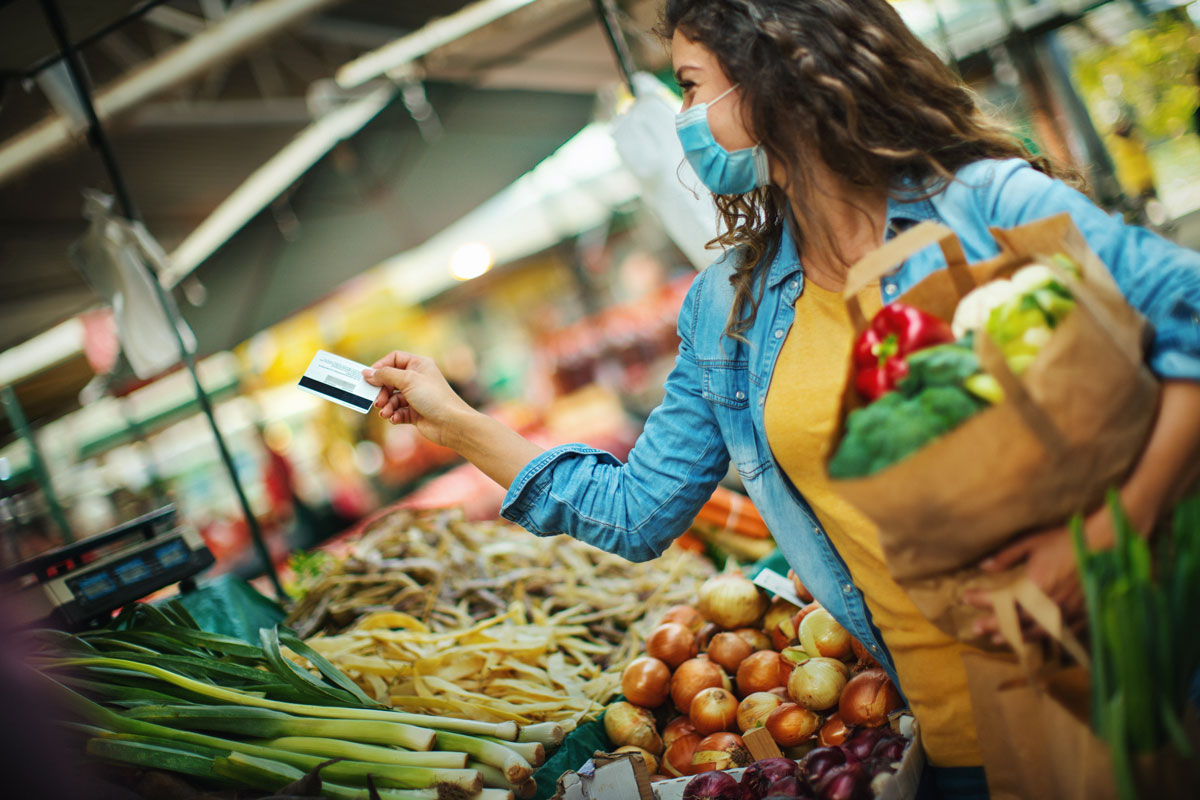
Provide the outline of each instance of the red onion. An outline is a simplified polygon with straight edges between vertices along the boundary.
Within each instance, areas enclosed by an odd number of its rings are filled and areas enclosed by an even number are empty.
[[[698,775],[688,782],[683,792],[683,800],[742,800],[742,792],[738,781],[725,772],[719,771],[709,771]]]
[[[883,757],[875,756],[863,763],[864,770],[867,776],[873,778],[878,775],[883,774],[893,774],[897,771],[893,761]]]
[[[759,797],[794,798],[802,798],[812,796],[804,782],[793,775],[778,779],[771,783],[762,795],[753,795]]]
[[[751,792],[753,797],[760,797],[768,793],[766,790],[768,786],[785,777],[795,777],[797,772],[797,763],[789,759],[780,757],[760,760],[749,766],[743,774],[741,780],[741,785]]]
[[[865,761],[871,756],[876,746],[883,738],[883,728],[859,728],[841,747],[861,761]]]
[[[839,747],[820,747],[813,750],[800,762],[798,773],[814,786],[818,785],[829,772],[833,769],[854,761],[854,757]]]
[[[864,800],[868,793],[868,783],[864,779],[864,774],[861,764],[854,762],[835,767],[827,772],[824,777],[817,785],[817,797],[821,800]]]
[[[902,760],[907,743],[905,739],[901,736],[883,737],[875,746],[872,752],[872,757],[880,757],[885,758],[890,762],[898,761]]]

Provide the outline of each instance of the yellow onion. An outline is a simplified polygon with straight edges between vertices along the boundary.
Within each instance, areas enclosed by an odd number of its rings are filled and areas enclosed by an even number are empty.
[[[728,679],[721,667],[714,662],[706,659],[696,658],[682,663],[672,676],[670,684],[671,697],[677,709],[688,715],[693,698],[702,690],[713,687],[723,687]]]
[[[745,697],[752,693],[769,691],[774,687],[787,685],[789,665],[785,664],[781,655],[773,650],[764,650],[753,653],[742,661],[736,673],[736,682],[739,695]]]
[[[698,651],[703,652],[707,650],[713,638],[723,630],[715,623],[709,622],[701,627],[695,634],[695,640]]]
[[[669,695],[670,670],[664,662],[651,656],[643,656],[632,661],[623,672],[621,683],[622,692],[629,702],[645,708],[655,708],[663,703]]]
[[[733,729],[736,723],[739,703],[732,693],[721,687],[712,687],[699,691],[691,702],[688,715],[699,734],[706,736],[721,731]]]
[[[704,739],[699,734],[689,733],[681,736],[674,740],[666,750],[661,761],[662,768],[670,775],[674,777],[681,777],[692,774],[692,759],[697,746]]]
[[[778,695],[767,692],[756,692],[748,695],[738,704],[736,718],[738,728],[743,734],[752,728],[763,726],[767,717],[784,702]]]
[[[711,578],[700,586],[698,608],[705,617],[725,630],[729,630],[756,624],[766,610],[768,603],[766,596],[749,580],[740,574],[724,573]]]
[[[777,623],[770,631],[772,647],[777,651],[781,651],[788,647],[798,643],[795,626],[792,622],[791,618],[784,618]]]
[[[677,605],[668,609],[658,624],[671,623],[683,624],[695,633],[707,623],[702,614],[692,606],[684,605]]]
[[[847,725],[837,712],[827,719],[818,732],[818,743],[823,747],[833,747],[844,743],[853,732],[853,728]]]
[[[750,765],[753,759],[740,736],[730,732],[719,732],[707,736],[698,743],[692,757],[692,774],[710,770],[722,770]]]
[[[763,617],[763,628],[768,631],[772,631],[782,620],[790,620],[800,609],[782,597],[776,597],[771,601],[769,606]]]
[[[859,673],[850,679],[843,689],[839,703],[839,715],[849,725],[876,727],[884,724],[891,712],[901,707],[902,702],[899,693],[886,673],[881,668],[871,668]]]
[[[631,752],[636,754],[641,757],[647,768],[647,771],[651,774],[656,773],[659,767],[659,759],[644,749],[633,745],[626,745],[616,749],[614,752],[618,753]]]
[[[791,581],[797,597],[799,599],[806,603],[810,603],[814,600],[811,594],[800,580],[794,570],[789,570],[788,575],[789,580]]]
[[[723,632],[715,635],[709,644],[706,653],[710,660],[714,661],[729,673],[735,673],[740,663],[754,651],[750,644],[735,632]]]
[[[608,706],[605,711],[604,722],[606,732],[611,742],[616,746],[635,745],[655,755],[662,753],[663,749],[662,741],[657,731],[653,714],[648,710],[623,701],[619,701]]]
[[[854,655],[858,660],[862,664],[869,667],[879,666],[866,647],[858,639],[851,637],[851,647]]]
[[[801,645],[810,655],[838,659],[844,659],[851,654],[851,636],[832,616],[827,610],[820,608],[806,615],[800,622],[798,628],[798,635]]]
[[[674,741],[684,735],[697,733],[696,729],[690,718],[685,715],[681,715],[670,721],[663,729],[661,735],[665,747],[669,748]]]
[[[755,628],[747,627],[737,629],[733,632],[742,637],[751,646],[753,651],[767,650],[772,648],[771,638],[762,631]]]
[[[696,656],[697,650],[694,633],[684,625],[679,623],[664,623],[653,629],[647,637],[645,645],[647,653],[665,663],[669,668],[674,669],[687,660]]]
[[[816,657],[805,660],[796,665],[788,679],[788,692],[794,702],[810,710],[821,711],[837,706],[843,688],[847,683],[848,671],[846,665],[839,661],[831,658]]]
[[[796,747],[811,737],[822,725],[822,718],[814,712],[795,703],[782,703],[769,714],[765,721],[765,727],[777,744],[783,748]]]

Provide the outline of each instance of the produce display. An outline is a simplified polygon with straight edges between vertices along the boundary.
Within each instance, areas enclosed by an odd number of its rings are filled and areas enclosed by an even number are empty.
[[[596,718],[619,688],[622,670],[641,649],[646,617],[688,598],[713,571],[712,563],[698,554],[673,549],[651,562],[634,564],[564,536],[541,540],[531,547],[528,532],[500,522],[466,522],[455,511],[404,511],[387,516],[364,534],[348,559],[327,562],[301,582],[305,593],[287,622],[311,634],[306,643],[351,677],[376,702],[398,708],[494,722],[557,722],[567,731],[584,721]]]
[[[917,308],[894,302],[880,310],[857,339],[854,347],[855,389],[866,404],[847,414],[844,434],[828,465],[830,476],[840,479],[860,478],[879,472],[953,429],[983,409],[1004,401],[1004,392],[996,378],[983,370],[975,351],[975,338],[985,334],[998,348],[1012,372],[1018,376],[1025,371],[1075,304],[1072,294],[1050,267],[1035,263],[1018,270],[1010,279],[996,279],[976,288],[960,299],[951,324]],[[1064,254],[1053,258],[1056,268],[1073,273],[1078,269]]]
[[[761,778],[757,793],[741,794],[732,789],[723,770],[750,765],[752,759],[742,736],[763,727],[783,752],[793,773],[796,759],[833,748],[855,767],[840,771],[853,776],[825,782],[805,773],[793,775],[797,792],[786,796],[836,798],[862,796],[825,787],[852,782],[855,793],[868,791],[871,775],[892,771],[903,750],[903,738],[896,739],[886,725],[903,704],[898,691],[857,641],[817,602],[798,607],[779,597],[773,600],[738,572],[723,572],[702,584],[694,605],[682,604],[669,608],[646,638],[646,652],[625,667],[620,685],[624,699],[609,705],[604,716],[605,729],[614,747],[636,748],[643,753],[653,780],[698,775],[694,797],[757,798],[774,779]],[[875,754],[873,749],[884,739],[898,743]],[[793,575],[797,595],[808,595]],[[750,768],[760,773],[762,761]]]
[[[248,786],[272,793],[311,774],[323,795],[335,799],[363,797],[368,789],[384,800],[457,797],[491,800],[530,793],[533,768],[564,733],[555,723],[524,726],[393,711],[372,700],[347,677],[287,629],[262,630],[260,646],[201,630],[178,603],[160,609],[138,603],[107,627],[75,636],[46,630],[39,635],[43,646],[33,661],[59,705],[75,716],[63,724],[77,733],[88,754],[97,759],[185,775],[214,786]]]

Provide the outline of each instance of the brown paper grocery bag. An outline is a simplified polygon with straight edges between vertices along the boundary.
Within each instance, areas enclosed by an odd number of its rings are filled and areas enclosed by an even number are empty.
[[[867,326],[856,299],[857,292],[922,248],[937,242],[946,256],[948,269],[933,273],[898,299],[949,321],[960,298],[974,287],[1061,252],[1081,266],[1082,280],[1061,273],[1077,303],[1021,378],[1014,375],[987,336],[976,336],[979,361],[1005,387],[1006,401],[983,411],[900,462],[866,478],[834,481],[834,487],[877,524],[890,573],[905,587],[915,586],[914,600],[941,628],[954,632],[963,621],[951,619],[962,579],[954,575],[1027,531],[1064,522],[1073,514],[1098,508],[1107,489],[1122,482],[1145,442],[1156,408],[1158,385],[1144,364],[1145,320],[1127,304],[1109,273],[1065,213],[1009,230],[993,230],[1002,254],[983,262],[967,265],[961,246],[949,228],[928,222],[903,233],[851,268],[844,294],[858,333]],[[843,401],[843,415],[862,404],[850,380]]]
[[[1055,671],[1033,683],[1015,656],[983,653],[967,650],[963,656],[974,717],[991,799],[1001,800],[1115,800],[1117,794],[1106,745],[1091,732],[1087,714],[1088,674],[1081,666]]]

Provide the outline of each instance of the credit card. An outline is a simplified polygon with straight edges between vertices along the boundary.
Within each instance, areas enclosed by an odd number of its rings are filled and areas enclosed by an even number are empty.
[[[298,384],[301,390],[362,413],[369,411],[379,391],[379,387],[370,386],[360,374],[367,366],[319,349]]]

